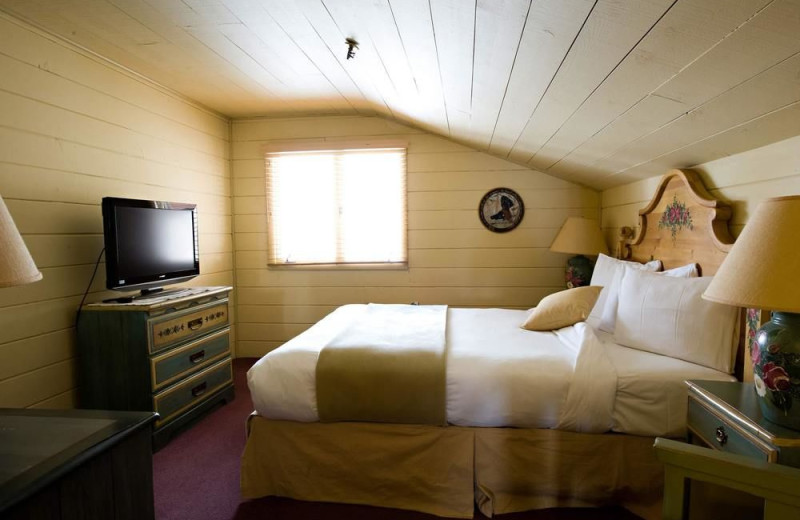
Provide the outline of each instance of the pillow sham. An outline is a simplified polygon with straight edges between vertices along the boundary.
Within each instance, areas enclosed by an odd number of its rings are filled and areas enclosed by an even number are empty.
[[[521,327],[527,330],[540,331],[549,331],[569,326],[581,321],[586,320],[603,287],[590,285],[566,290],[551,294],[542,299],[537,306],[531,310],[526,320]]]
[[[663,276],[638,270],[628,269],[624,273],[620,289],[614,338],[617,343],[628,347],[664,355],[698,364],[727,373],[732,373],[734,348],[736,343],[738,308],[704,300],[700,297],[711,282],[712,277],[686,278]]]
[[[614,276],[619,270],[621,279],[621,273],[626,266],[636,269],[642,269],[648,271],[657,271],[661,270],[662,265],[660,260],[656,260],[643,264],[636,262],[619,260],[600,253],[595,264],[591,280],[590,285],[604,287],[590,313],[591,317],[597,320],[602,319],[604,309],[608,299],[609,289],[613,284]]]
[[[631,268],[628,266],[623,266],[623,268],[616,270],[612,282],[607,286],[608,293],[599,324],[598,328],[604,332],[614,333],[618,303],[620,284],[624,274],[625,270]],[[656,274],[667,276],[688,278],[693,277],[698,277],[698,265],[694,263],[663,271],[658,271]]]

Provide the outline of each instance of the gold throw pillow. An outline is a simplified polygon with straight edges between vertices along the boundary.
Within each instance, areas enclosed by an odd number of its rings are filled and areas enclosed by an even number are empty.
[[[532,309],[522,328],[537,331],[547,331],[565,327],[587,319],[602,290],[602,286],[584,286],[558,292],[547,296],[540,301],[538,306]]]

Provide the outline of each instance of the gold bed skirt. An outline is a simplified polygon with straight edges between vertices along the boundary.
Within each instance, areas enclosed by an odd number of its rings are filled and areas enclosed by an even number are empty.
[[[659,518],[664,467],[654,458],[653,438],[613,434],[597,435],[538,429],[445,427],[367,423],[303,423],[265,419],[253,413],[248,420],[248,438],[242,460],[241,487],[244,498],[280,496],[303,500],[372,505],[418,511],[446,517],[472,518],[475,503],[486,516],[548,507],[622,505],[644,518]]]

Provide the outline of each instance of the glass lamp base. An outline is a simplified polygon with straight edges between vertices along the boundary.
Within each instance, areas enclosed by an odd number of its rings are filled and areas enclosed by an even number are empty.
[[[756,339],[751,353],[754,371],[754,383],[763,415],[769,421],[794,430],[800,430],[800,314],[780,312],[773,312],[771,321],[766,322],[756,333]]]
[[[566,266],[565,277],[567,289],[589,285],[593,270],[593,264],[588,258],[582,255],[578,255],[569,259]]]

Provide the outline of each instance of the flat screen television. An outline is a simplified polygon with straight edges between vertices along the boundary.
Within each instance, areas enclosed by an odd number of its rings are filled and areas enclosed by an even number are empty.
[[[163,286],[189,280],[199,274],[199,256],[197,210],[196,205],[172,202],[106,197],[102,200],[106,262],[106,287],[113,290],[141,290],[142,295],[163,291]]]

